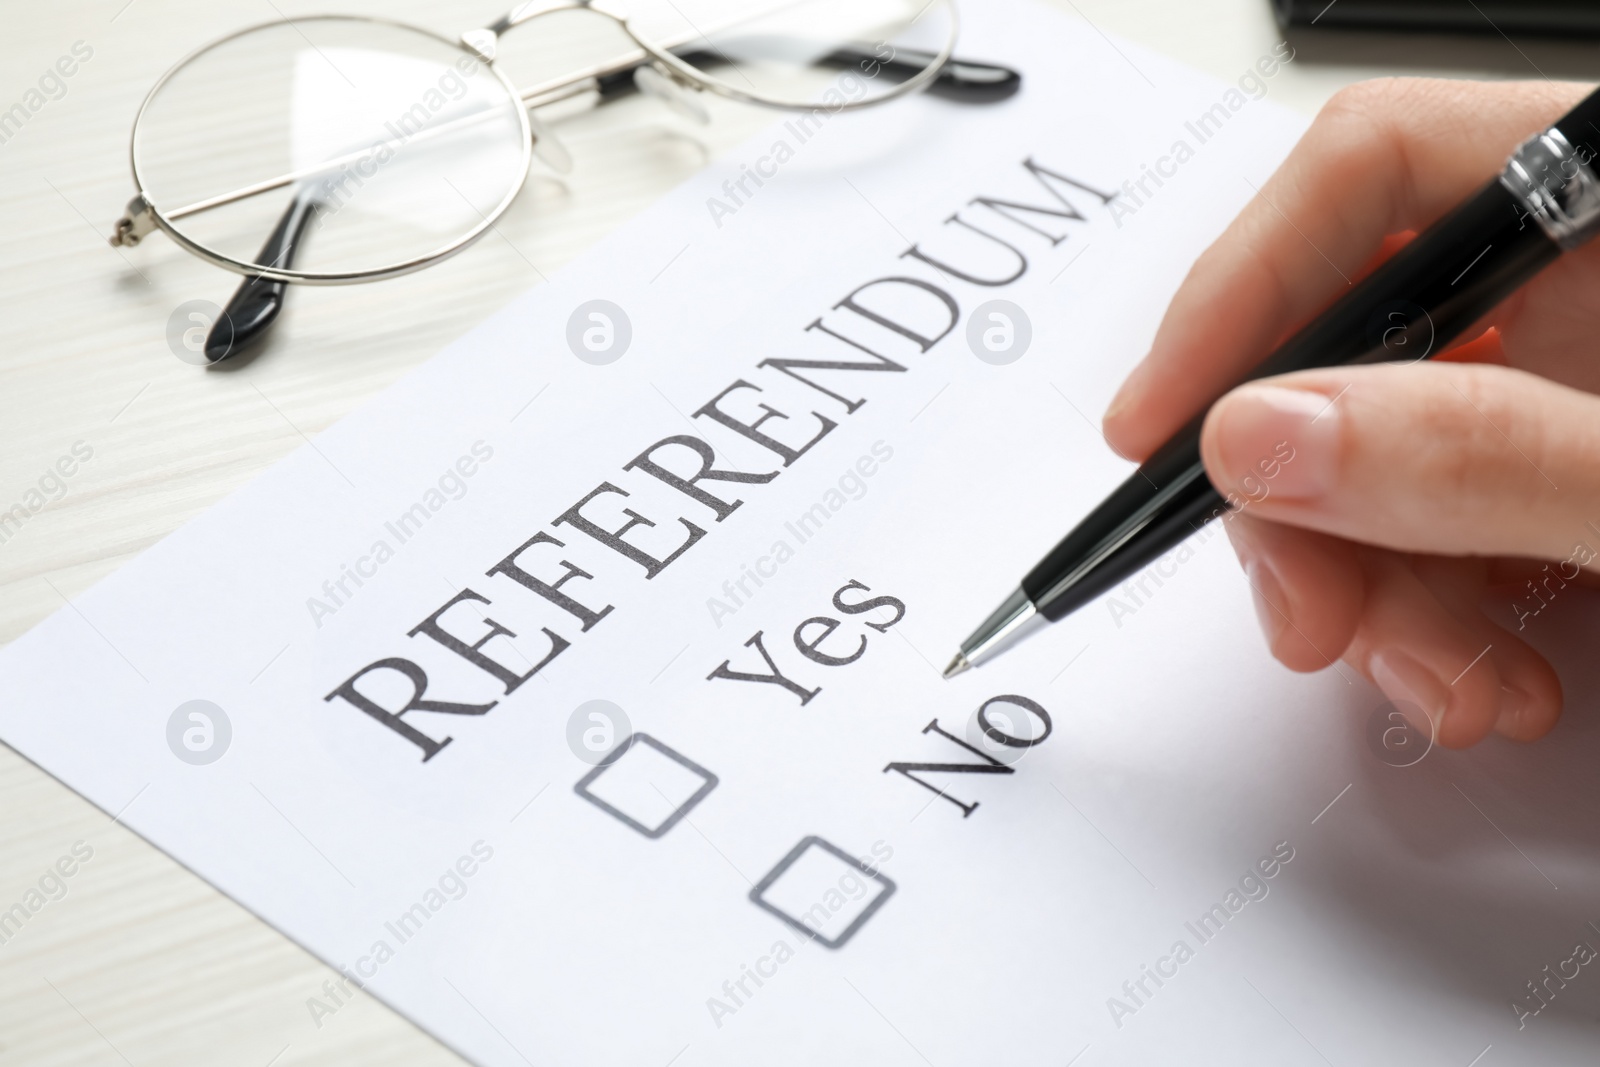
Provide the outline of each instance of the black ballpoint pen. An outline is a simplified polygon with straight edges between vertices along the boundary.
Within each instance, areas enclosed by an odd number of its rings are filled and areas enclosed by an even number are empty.
[[[1600,94],[1597,90],[1550,128],[1519,145],[1500,174],[1414,239],[1283,344],[1251,373],[1249,380],[1311,368],[1384,362],[1420,349],[1425,357],[1443,348],[1560,255],[1585,243],[1600,229],[1600,179],[1591,165],[1600,151]],[[944,673],[946,679],[985,661],[1048,621],[1056,621],[1121,583],[1227,509],[1225,500],[1208,478],[1199,453],[1204,410],[1159,449],[1024,577],[1019,588],[968,637]]]

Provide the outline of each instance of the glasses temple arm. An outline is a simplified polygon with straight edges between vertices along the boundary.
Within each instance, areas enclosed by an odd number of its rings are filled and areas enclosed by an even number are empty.
[[[1007,99],[1019,91],[1023,78],[1018,71],[1000,64],[972,61],[951,57],[924,90],[931,95],[964,103],[991,103]],[[873,77],[881,76],[895,82],[904,82],[921,73],[937,58],[936,54],[908,49],[893,50],[888,58],[882,57],[877,51],[858,46],[847,46],[819,59],[816,65],[842,69],[870,70],[874,65],[878,68]]]
[[[203,350],[209,365],[237,354],[258,342],[276,321],[284,305],[288,283],[255,274],[244,279],[209,331]],[[308,187],[303,187],[290,203],[256,258],[258,264],[284,269],[290,268],[318,211],[319,203]]]
[[[965,60],[953,56],[924,91],[935,96],[964,103],[990,103],[1007,99],[1019,91],[1023,78],[1017,70],[998,64]],[[878,69],[874,76],[882,76],[893,82],[903,82],[922,72],[937,57],[933,54],[900,48],[888,60],[868,48],[852,46],[840,49],[818,59],[815,64],[831,68],[866,70],[876,65]],[[604,103],[635,92],[634,72],[651,61],[645,59],[629,67],[600,75],[594,79],[600,102]],[[689,65],[702,68],[713,67],[725,60],[715,52],[682,48],[672,50],[673,54]]]

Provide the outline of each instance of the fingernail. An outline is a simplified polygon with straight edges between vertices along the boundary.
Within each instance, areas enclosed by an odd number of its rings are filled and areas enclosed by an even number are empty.
[[[1414,719],[1413,708],[1426,716],[1426,722],[1412,722],[1413,726],[1437,740],[1439,727],[1448,704],[1448,689],[1436,675],[1410,656],[1395,649],[1386,649],[1375,653],[1369,663],[1369,671],[1377,684],[1408,720]]]
[[[1526,697],[1520,690],[1507,686],[1501,686],[1496,728],[1499,733],[1514,735],[1517,729],[1517,721],[1526,704]]]
[[[1273,496],[1293,500],[1315,499],[1330,490],[1335,482],[1339,435],[1339,408],[1321,393],[1264,385],[1247,385],[1226,396],[1218,413],[1217,445],[1223,470],[1219,473],[1249,499],[1259,501]]]
[[[1128,406],[1127,387],[1126,382],[1114,396],[1104,413],[1102,419],[1103,423],[1109,423],[1116,420]]]
[[[1123,416],[1131,405],[1138,388],[1146,356],[1130,371],[1113,397],[1103,415],[1103,422],[1109,423]]]
[[[1125,382],[1123,386],[1113,398],[1102,417],[1102,435],[1113,451],[1124,458],[1132,458],[1125,455],[1115,442],[1112,435],[1116,425],[1131,404],[1129,382]]]
[[[1271,568],[1259,559],[1253,557],[1245,560],[1244,569],[1252,591],[1252,600],[1259,623],[1266,638],[1269,649],[1275,648],[1278,639],[1288,622],[1286,611],[1288,605],[1282,592],[1282,588]]]

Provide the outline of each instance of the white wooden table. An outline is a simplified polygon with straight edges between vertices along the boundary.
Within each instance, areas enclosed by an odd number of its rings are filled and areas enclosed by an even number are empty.
[[[208,373],[175,359],[165,339],[169,314],[187,299],[224,303],[236,280],[180,252],[160,237],[131,252],[109,248],[105,240],[130,193],[126,143],[134,109],[150,84],[177,57],[198,43],[244,24],[324,9],[298,0],[98,0],[23,4],[12,0],[0,40],[0,112],[17,102],[43,103],[0,144],[0,511],[21,503],[31,514],[0,543],[0,641],[7,641],[326,427],[771,118],[721,107],[711,128],[687,127],[651,101],[630,101],[563,127],[578,166],[566,181],[536,177],[493,236],[446,265],[380,285],[294,291],[290,312],[260,354]],[[305,1005],[335,973],[10,750],[0,746],[0,913],[23,897],[78,847],[67,889],[0,945],[0,1065],[425,1064],[460,1061],[412,1025],[363,994],[318,1027]],[[1478,39],[1298,36],[1296,61],[1270,82],[1270,98],[1311,114],[1341,84],[1387,72],[1523,78],[1590,77],[1594,45]],[[1066,11],[1233,82],[1280,39],[1266,0],[1055,0]],[[495,5],[419,0],[341,0],[338,10],[379,12],[453,33],[496,17]],[[26,95],[74,47],[91,53],[51,97]]]

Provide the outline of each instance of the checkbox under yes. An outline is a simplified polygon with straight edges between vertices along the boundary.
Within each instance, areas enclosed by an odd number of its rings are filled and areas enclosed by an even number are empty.
[[[649,838],[660,838],[719,784],[714,774],[649,735],[636,732],[625,739],[573,787],[577,794]]]
[[[841,948],[889,898],[897,888],[892,880],[820,837],[810,836],[803,839],[750,891],[749,898],[760,907],[830,949]]]

